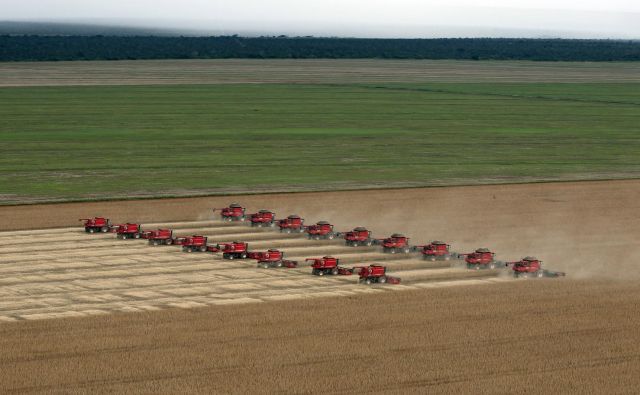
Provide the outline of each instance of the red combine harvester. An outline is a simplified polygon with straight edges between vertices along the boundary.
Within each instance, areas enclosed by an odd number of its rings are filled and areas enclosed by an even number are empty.
[[[116,237],[120,239],[138,239],[142,237],[142,232],[141,225],[139,224],[125,223],[127,224],[122,224],[117,226],[116,231]]]
[[[409,238],[401,234],[395,233],[389,237],[382,240],[381,243],[383,247],[383,252],[388,253],[394,254],[399,252],[402,253],[407,253],[411,252],[412,248],[409,244]]]
[[[99,232],[104,233],[116,231],[115,230],[116,227],[112,226],[109,219],[102,217],[96,217],[89,219],[79,219],[79,221],[83,221],[84,223],[85,232],[90,233],[95,233]]]
[[[320,221],[313,225],[306,227],[306,230],[308,238],[317,240],[322,239],[327,239],[331,240],[340,235],[339,233],[334,232],[333,227],[329,222],[325,221]]]
[[[494,269],[501,265],[501,262],[495,260],[495,254],[486,248],[477,248],[474,252],[466,254],[462,254],[469,269],[474,269],[478,270],[483,269]]]
[[[353,274],[353,270],[339,266],[339,259],[330,256],[326,256],[322,258],[307,258],[305,262],[311,261],[312,273],[314,275],[322,276],[326,274],[335,275],[349,275]]]
[[[256,213],[250,215],[250,220],[251,226],[260,227],[275,227],[275,213],[269,210],[261,210]]]
[[[297,215],[289,215],[287,218],[279,220],[277,224],[281,232],[286,233],[293,233],[291,232],[303,233],[305,230],[304,223],[304,219]]]
[[[371,237],[371,231],[370,231],[363,227],[356,227],[351,231],[344,233],[345,242],[347,246],[370,246],[377,243],[377,241]]]
[[[350,271],[354,272],[357,271],[359,278],[360,283],[370,284],[375,283],[380,283],[399,284],[401,280],[397,277],[389,276],[386,273],[386,267],[381,265],[371,265],[367,267],[355,267]]]
[[[220,209],[215,209],[214,207],[213,211],[219,210],[221,213],[221,219],[228,222],[235,221],[245,221],[246,217],[245,212],[246,209],[240,205],[236,203],[232,203],[228,207]]]
[[[443,260],[447,261],[451,259],[452,255],[450,251],[450,245],[444,242],[440,241],[433,241],[429,244],[421,246],[417,246],[422,254],[424,259],[434,261],[439,260]]]
[[[506,265],[511,267],[514,277],[519,278],[527,278],[532,277],[536,278],[549,277],[561,277],[566,276],[566,273],[560,272],[554,272],[543,269],[541,261],[534,257],[528,256],[519,261],[506,263]]]
[[[207,245],[207,237],[200,235],[194,235],[183,238],[181,243],[183,251],[188,252],[205,252],[209,250],[210,247],[213,252],[217,252],[215,247],[211,246],[211,247]]]
[[[265,252],[249,252],[249,258],[258,260],[257,266],[264,268],[279,268],[283,267],[288,268],[294,268],[298,267],[298,261],[284,260],[284,253],[276,249],[270,249]]]
[[[229,243],[221,243],[216,246],[217,251],[213,249],[208,249],[209,251],[213,252],[223,252],[223,258],[232,260],[235,259],[244,259],[248,258],[248,243],[236,241]]]
[[[142,233],[142,238],[147,239],[150,245],[162,245],[160,244],[169,245],[174,244],[173,233],[172,229],[159,229],[151,231],[146,231]]]

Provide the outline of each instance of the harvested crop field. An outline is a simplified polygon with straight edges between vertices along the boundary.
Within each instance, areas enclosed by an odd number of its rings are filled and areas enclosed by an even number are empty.
[[[624,181],[515,185],[295,194],[0,207],[2,230],[0,234],[0,317],[0,392],[98,392],[302,393],[325,392],[443,393],[584,392],[634,393],[639,383],[640,354],[638,264],[639,246],[640,181]],[[492,247],[503,261],[535,254],[550,268],[569,272],[566,279],[515,281],[492,272],[476,272],[408,257],[385,256],[374,249],[358,251],[334,241],[317,241],[211,220],[210,208],[228,204],[231,198],[245,204],[250,211],[271,207],[280,217],[295,212],[312,222],[329,219],[340,231],[363,224],[380,237],[397,230],[411,236],[413,245],[444,238],[459,253],[482,246]],[[149,229],[163,223],[187,234],[201,231],[221,242],[245,237],[256,250],[279,245],[292,260],[328,254],[343,258],[346,267],[358,263],[382,262],[403,280],[402,284],[366,287],[350,277],[311,277],[309,268],[265,270],[245,261],[225,261],[211,254],[187,254],[172,246],[153,247],[140,240],[117,241],[112,234],[89,235],[72,226],[77,218],[105,214],[115,221],[141,221]]]

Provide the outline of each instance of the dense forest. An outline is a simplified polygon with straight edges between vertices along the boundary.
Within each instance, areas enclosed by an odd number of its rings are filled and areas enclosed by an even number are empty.
[[[559,61],[640,61],[640,41],[600,40],[532,39],[382,39],[287,37],[261,37],[247,38],[235,36],[203,37],[121,36],[48,36],[26,35],[0,35],[0,61],[114,60],[135,59],[197,59],[230,58],[360,58],[514,60]]]

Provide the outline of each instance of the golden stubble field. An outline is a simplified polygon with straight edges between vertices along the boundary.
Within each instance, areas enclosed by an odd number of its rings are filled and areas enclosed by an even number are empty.
[[[273,208],[280,216],[296,212],[311,221],[329,219],[341,230],[363,224],[381,235],[399,230],[410,235],[416,244],[435,238],[447,240],[459,252],[485,245],[496,250],[499,259],[510,260],[534,253],[551,269],[568,271],[567,279],[508,281],[427,276],[449,268],[415,268],[422,263],[411,259],[391,261],[405,281],[400,287],[369,288],[335,278],[321,284],[303,270],[264,272],[204,256],[114,240],[107,235],[88,236],[73,229],[25,230],[16,234],[2,233],[2,296],[0,312],[10,322],[0,322],[0,392],[157,392],[244,393],[383,392],[552,393],[556,392],[637,393],[640,352],[638,267],[640,194],[640,181],[597,182],[244,196],[235,198],[251,209]],[[197,228],[232,236],[231,228],[209,222],[210,208],[229,203],[229,198],[209,198],[6,207],[0,208],[2,230],[71,226],[80,217],[103,214],[118,221],[169,222],[186,231]],[[299,256],[335,249],[335,255],[350,254],[337,244],[305,245],[306,240],[288,240],[277,235],[254,234],[256,243],[282,243],[283,249],[299,243]],[[364,258],[374,261],[385,258],[373,251],[348,257],[354,262]],[[104,294],[120,296],[121,300],[81,300]],[[222,305],[235,298],[255,298],[254,303]],[[95,314],[88,317],[49,319],[53,317]],[[42,243],[30,243],[31,238],[40,235]],[[432,272],[412,277],[413,270]]]

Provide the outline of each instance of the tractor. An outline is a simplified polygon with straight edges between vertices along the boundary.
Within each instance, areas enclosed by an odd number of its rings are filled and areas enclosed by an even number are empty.
[[[321,258],[307,258],[304,262],[311,262],[312,272],[313,275],[323,276],[326,275],[352,275],[352,270],[344,268],[339,266],[339,259],[330,256],[326,256]]]
[[[519,261],[506,263],[506,265],[511,267],[514,277],[519,278],[528,278],[532,277],[536,278],[551,277],[562,277],[566,275],[566,273],[560,272],[554,272],[543,269],[541,260],[531,256],[527,256]]]
[[[221,213],[221,219],[228,222],[235,221],[245,221],[246,219],[245,211],[246,209],[240,205],[236,203],[231,203],[229,207],[218,209],[213,208],[213,211],[219,210]]]
[[[78,219],[84,222],[84,226],[85,232],[90,233],[95,233],[99,232],[104,233],[116,231],[115,230],[116,227],[112,226],[109,219],[102,217],[96,217],[89,219]]]
[[[447,261],[451,259],[452,255],[450,251],[450,245],[444,242],[440,241],[433,241],[429,244],[421,246],[417,246],[420,250],[424,259],[432,261],[441,260]]]
[[[495,254],[486,248],[477,248],[474,252],[466,254],[461,254],[466,258],[464,258],[468,268],[477,270],[484,269],[493,269],[497,268],[501,263],[495,260]]]
[[[267,210],[261,210],[256,213],[250,215],[250,223],[252,227],[275,227],[275,213],[271,211]]]
[[[125,223],[127,224],[122,224],[117,226],[116,233],[116,237],[120,239],[138,239],[142,237],[142,232],[141,225],[139,224]]]
[[[192,252],[204,252],[208,251],[207,240],[207,236],[197,235],[192,235],[194,236],[185,237],[181,243],[183,251],[191,253]]]
[[[216,252],[223,252],[223,259],[227,259],[231,260],[236,259],[244,259],[248,258],[248,243],[236,241],[229,243],[224,243],[218,244],[215,249],[218,251],[216,251],[213,249],[209,249],[209,251]]]
[[[381,265],[371,265],[367,266],[355,267],[351,269],[352,273],[356,271],[359,276],[359,282],[367,284],[378,283],[382,284],[384,283],[395,284],[399,284],[401,280],[397,277],[389,276],[386,273],[386,267]]]
[[[326,239],[331,240],[340,235],[339,233],[334,232],[333,227],[329,222],[325,221],[320,221],[313,225],[306,227],[307,236],[309,239],[313,239],[317,240],[322,239]]]
[[[263,268],[296,268],[298,265],[298,261],[284,260],[284,253],[276,249],[270,249],[265,252],[253,252],[249,253],[249,258],[258,260],[257,266]]]
[[[280,219],[277,224],[281,232],[286,233],[293,233],[291,232],[303,233],[305,230],[304,223],[304,219],[297,215],[290,215],[284,219]]]
[[[356,227],[351,231],[344,233],[345,244],[348,246],[354,246],[352,247],[361,246],[370,246],[376,243],[378,241],[371,237],[371,231],[370,231],[363,227]]]
[[[408,253],[412,251],[412,248],[409,244],[409,238],[401,234],[395,233],[389,237],[382,240],[381,243],[383,247],[383,252],[388,253],[394,254],[399,252],[402,253]]]

